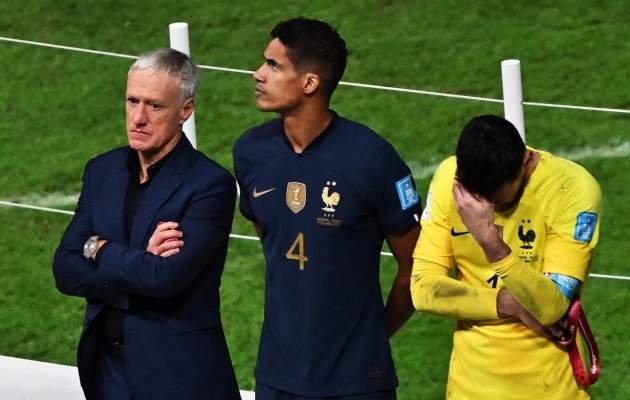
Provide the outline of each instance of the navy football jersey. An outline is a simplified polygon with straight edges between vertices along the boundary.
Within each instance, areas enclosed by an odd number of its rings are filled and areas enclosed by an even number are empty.
[[[355,394],[394,388],[398,385],[386,330],[385,309],[379,281],[380,254],[385,234],[407,228],[418,223],[421,206],[410,171],[391,145],[367,127],[335,115],[328,127],[300,153],[295,153],[284,132],[282,119],[275,119],[244,133],[234,146],[234,169],[241,190],[240,210],[245,217],[263,227],[262,244],[266,262],[265,311],[255,375],[262,384],[302,396],[321,397]]]

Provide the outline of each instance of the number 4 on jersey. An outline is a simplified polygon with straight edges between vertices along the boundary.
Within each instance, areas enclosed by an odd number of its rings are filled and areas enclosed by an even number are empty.
[[[300,264],[300,270],[304,270],[305,266],[305,262],[308,261],[308,257],[305,256],[304,251],[304,235],[301,231],[292,245],[286,254],[286,258],[293,260],[298,260]],[[297,246],[297,254],[295,252]]]

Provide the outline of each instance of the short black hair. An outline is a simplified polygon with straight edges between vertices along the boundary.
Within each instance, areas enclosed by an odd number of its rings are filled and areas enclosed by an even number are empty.
[[[504,118],[494,115],[483,115],[474,118],[468,122],[462,131],[456,147],[457,169],[456,176],[464,187],[472,193],[488,199],[498,192],[506,183],[514,182],[522,171],[526,147],[515,126]]]
[[[317,74],[320,78],[323,93],[330,99],[345,71],[348,53],[345,42],[333,27],[322,21],[298,17],[278,23],[269,34],[274,39],[278,38],[287,49],[287,55],[297,72],[301,73],[310,72]]]

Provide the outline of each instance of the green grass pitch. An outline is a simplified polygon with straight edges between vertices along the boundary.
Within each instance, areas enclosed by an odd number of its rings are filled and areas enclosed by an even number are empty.
[[[522,61],[524,101],[628,109],[630,81],[630,2],[574,0],[515,2],[480,0],[431,2],[423,0],[357,0],[345,2],[317,0],[187,1],[126,2],[121,0],[43,0],[35,2],[0,1],[0,36],[134,55],[158,47],[168,46],[168,23],[188,22],[193,58],[199,64],[253,70],[260,65],[270,29],[280,20],[301,15],[330,21],[346,40],[351,54],[344,81],[495,98],[502,98],[500,61],[514,58]],[[0,41],[0,200],[35,201],[78,193],[82,168],[89,158],[124,143],[124,91],[129,60]],[[1,206],[0,219],[0,354],[73,365],[84,306],[83,300],[65,297],[56,291],[51,272],[52,255],[70,216]],[[600,241],[591,272],[630,277],[626,261],[630,160],[628,156],[630,115],[526,106],[525,111],[527,142],[533,147],[562,154],[588,154],[578,160],[601,182],[606,206]],[[417,175],[420,195],[425,196],[430,179],[420,172],[451,154],[460,128],[474,115],[503,112],[500,104],[340,86],[333,98],[333,108],[342,115],[366,124],[392,142]],[[258,242],[232,239],[222,289],[224,323],[241,389],[254,389],[253,370],[262,315],[263,260]],[[274,116],[255,111],[252,79],[250,75],[204,70],[196,111],[198,148],[231,170],[231,145],[243,131]],[[600,381],[591,389],[594,399],[630,399],[630,359],[624,328],[630,296],[630,281],[592,278],[586,283],[584,306],[600,346],[603,369]],[[400,400],[443,399],[454,321],[418,313],[391,341],[400,380]],[[388,288],[396,270],[392,257],[383,257],[382,282]],[[253,229],[241,216],[235,217],[234,234],[253,235]]]

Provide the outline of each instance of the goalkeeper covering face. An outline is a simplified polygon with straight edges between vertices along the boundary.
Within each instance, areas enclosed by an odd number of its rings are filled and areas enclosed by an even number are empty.
[[[414,305],[419,310],[457,319],[447,387],[446,399],[589,399],[589,393],[576,382],[566,349],[556,342],[562,335],[561,325],[570,303],[582,290],[590,268],[602,216],[602,197],[599,185],[584,168],[572,162],[526,146],[513,125],[501,117],[484,115],[472,119],[463,129],[456,148],[456,155],[443,161],[433,177],[422,219],[422,233],[415,249],[411,288]]]

